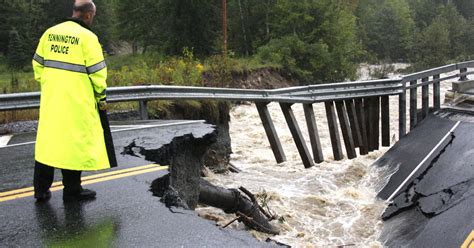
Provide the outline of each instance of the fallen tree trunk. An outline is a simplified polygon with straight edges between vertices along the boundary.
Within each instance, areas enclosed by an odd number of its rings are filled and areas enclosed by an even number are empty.
[[[259,206],[254,196],[244,188],[236,189],[228,189],[214,185],[201,178],[199,182],[199,203],[218,208],[229,214],[236,214],[237,218],[233,221],[241,221],[248,227],[252,229],[271,234],[279,234],[279,230],[270,224],[270,221],[275,218],[269,214]],[[180,207],[190,209],[195,209],[189,207],[184,200],[179,197],[183,195],[170,185],[170,173],[164,176],[153,181],[151,186],[151,190],[155,196],[161,197],[161,201],[164,202],[167,207]],[[240,191],[245,192],[243,195]]]
[[[248,227],[263,232],[273,234],[279,234],[279,230],[268,222],[273,218],[263,210],[258,204],[252,194],[243,188],[240,189],[250,197],[248,198],[243,195],[236,189],[228,189],[216,186],[202,179],[200,185],[199,203],[218,208],[229,214],[235,214],[239,217],[236,220],[243,222]]]

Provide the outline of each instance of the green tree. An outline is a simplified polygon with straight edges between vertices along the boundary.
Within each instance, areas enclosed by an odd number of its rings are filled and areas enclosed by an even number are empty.
[[[278,0],[272,15],[272,31],[270,35],[272,39],[267,45],[259,49],[260,59],[279,63],[296,73],[300,80],[307,83],[334,82],[355,77],[356,67],[355,62],[361,51],[356,35],[356,27],[355,18],[348,6],[341,1],[332,1],[328,0],[318,1],[298,1]]]
[[[454,0],[453,2],[455,6],[456,6],[458,10],[466,19],[470,20],[474,18],[474,1],[470,0]]]
[[[166,54],[175,55],[181,54],[184,48],[192,48],[196,55],[209,55],[221,50],[219,43],[221,35],[221,19],[220,15],[221,5],[219,0],[161,0],[156,2],[158,3],[158,21],[161,28],[158,33],[159,40],[159,44],[163,49]]]
[[[407,59],[407,56],[412,46],[415,28],[415,23],[412,17],[409,5],[406,0],[385,0],[381,1],[371,0],[361,0],[357,12],[359,19],[358,23],[360,30],[359,34],[362,40],[364,45],[369,52],[375,55],[378,59],[402,61]]]
[[[220,22],[220,1],[198,0],[189,1],[183,0],[158,0],[160,1],[147,0],[136,2],[124,0],[117,0],[116,12],[118,21],[118,36],[123,39],[131,42],[137,46],[143,47],[145,51],[150,47],[169,55],[179,55],[185,47],[192,48],[195,54],[200,55],[209,55],[220,49],[215,49],[216,42],[219,38]]]
[[[439,14],[439,9],[444,6],[444,0],[410,0],[409,3],[413,18],[415,22],[416,27],[419,31],[424,29],[430,25]]]
[[[138,49],[138,46],[147,46],[151,37],[156,36],[156,22],[150,13],[157,12],[156,4],[152,1],[148,0],[139,1],[117,0],[115,4],[115,11],[117,23],[116,24],[116,37],[121,40],[130,42],[133,47],[133,52],[136,53]]]
[[[450,48],[450,39],[449,26],[444,18],[439,17],[434,20],[432,24],[430,25],[417,36],[414,48],[414,53],[415,69],[420,70],[426,69],[443,65],[447,62],[449,58]]]
[[[464,44],[466,45],[466,49],[465,53],[466,57],[463,59],[467,60],[471,60],[474,59],[474,30],[472,29],[466,29],[465,32],[465,40],[466,40]],[[474,19],[467,21],[466,27],[473,27],[474,25]]]
[[[450,48],[450,52],[447,59],[456,59],[466,54],[468,39],[466,29],[468,23],[464,17],[460,14],[455,5],[449,4],[444,7],[440,9],[440,14],[439,18],[445,21],[449,29]]]
[[[9,8],[11,7],[9,2],[4,2],[6,3],[0,4],[0,53],[2,54],[6,54],[8,43],[9,35],[9,30],[10,32],[11,28],[9,25],[9,14],[11,9]]]
[[[273,13],[277,0],[236,0],[234,1],[229,1],[229,42],[230,48],[239,54],[246,55],[251,55],[256,52],[257,48],[269,42],[273,29],[272,25]]]
[[[7,57],[10,68],[15,69],[21,69],[25,64],[25,56],[24,49],[22,41],[20,38],[18,31],[14,29],[14,30],[10,31],[9,35],[8,48],[8,55]]]

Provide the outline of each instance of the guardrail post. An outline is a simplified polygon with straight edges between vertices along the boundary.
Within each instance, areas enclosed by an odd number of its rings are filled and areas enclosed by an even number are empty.
[[[381,110],[382,130],[382,146],[386,147],[390,146],[390,111],[389,96],[382,96],[381,99],[381,106],[382,112]]]
[[[326,112],[327,116],[328,124],[330,135],[333,152],[334,158],[337,161],[342,160],[343,158],[342,148],[339,134],[336,114],[334,104],[334,102],[330,101],[326,102],[325,103]]]
[[[313,162],[305,141],[293,112],[291,108],[292,103],[279,103],[282,110],[286,120],[289,128],[294,140],[305,168],[310,168],[314,166]]]
[[[287,160],[284,152],[279,138],[274,125],[270,114],[267,107],[268,103],[266,102],[257,102],[256,105],[258,112],[268,139],[272,150],[276,159],[277,163],[282,163],[286,161]]]
[[[433,87],[433,98],[434,110],[436,111],[440,109],[441,107],[440,87],[440,82],[438,81],[439,82],[434,82]],[[435,81],[440,79],[440,75],[439,74],[433,76],[433,80]]]
[[[425,85],[425,83],[429,81],[429,77],[428,79],[427,77],[422,79],[422,115],[422,119],[424,119],[428,116],[429,112],[429,85]]]
[[[418,88],[416,87],[417,81],[418,80],[414,80],[410,82],[410,86],[414,88],[410,88],[410,130],[414,129],[417,124],[417,110],[418,112],[417,106],[418,102],[417,91]]]
[[[354,100],[350,99],[352,100],[346,100],[345,102],[349,119],[351,129],[354,141],[354,146],[360,148],[362,143],[362,140],[360,127],[357,113],[355,107]]]
[[[467,75],[461,75],[459,81],[466,81],[468,80]],[[460,70],[460,74],[463,74],[467,72],[467,68],[461,68]]]
[[[368,140],[366,114],[364,113],[368,110],[364,108],[362,97],[357,99],[355,99],[355,107],[357,115],[359,121],[359,125],[361,132],[360,155],[367,155],[368,153]]]
[[[313,105],[311,104],[303,104],[304,111],[307,124],[308,131],[312,148],[314,160],[317,163],[322,163],[324,160],[324,158],[317,125],[314,112]]]
[[[139,101],[139,113],[141,120],[148,120],[149,118],[147,108],[147,101]]]
[[[353,137],[349,122],[349,118],[346,110],[343,101],[338,101],[334,104],[336,104],[337,113],[338,115],[342,133],[344,139],[344,143],[346,148],[347,155],[349,159],[352,159],[357,157],[354,144]]]
[[[404,81],[402,84],[402,93],[399,94],[399,139],[403,138],[406,134],[406,84]]]

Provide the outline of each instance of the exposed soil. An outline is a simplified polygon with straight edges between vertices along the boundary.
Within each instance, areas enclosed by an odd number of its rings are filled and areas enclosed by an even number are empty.
[[[228,84],[227,88],[259,89],[272,89],[290,87],[299,85],[298,82],[293,79],[291,73],[287,72],[284,70],[276,68],[263,68],[259,69],[250,71],[234,72],[231,73],[232,81]],[[203,86],[216,86],[220,87],[219,82],[215,82],[214,78],[208,73],[204,73]]]

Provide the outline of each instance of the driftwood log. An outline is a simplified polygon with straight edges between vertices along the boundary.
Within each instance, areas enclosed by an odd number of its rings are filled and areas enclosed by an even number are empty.
[[[252,229],[271,234],[278,234],[279,230],[269,223],[276,217],[272,216],[259,206],[254,196],[249,191],[244,188],[236,189],[228,189],[216,186],[201,178],[200,180],[199,195],[198,203],[221,209],[226,213],[231,214],[236,214],[237,218],[233,221],[241,221],[248,227]],[[161,201],[164,202],[167,207],[179,207],[189,209],[194,209],[184,200],[179,197],[184,194],[182,192],[178,192],[170,183],[170,176],[168,174],[153,181],[151,188],[151,190],[155,196],[161,197]]]
[[[203,179],[201,179],[200,186],[199,203],[218,208],[229,214],[235,214],[239,217],[236,220],[243,222],[248,227],[263,232],[271,234],[279,234],[279,230],[268,222],[275,218],[269,214],[259,206],[254,196],[244,188],[240,187],[240,191],[236,189],[228,189],[216,186]],[[239,192],[241,191],[246,194],[249,197],[247,197]]]

